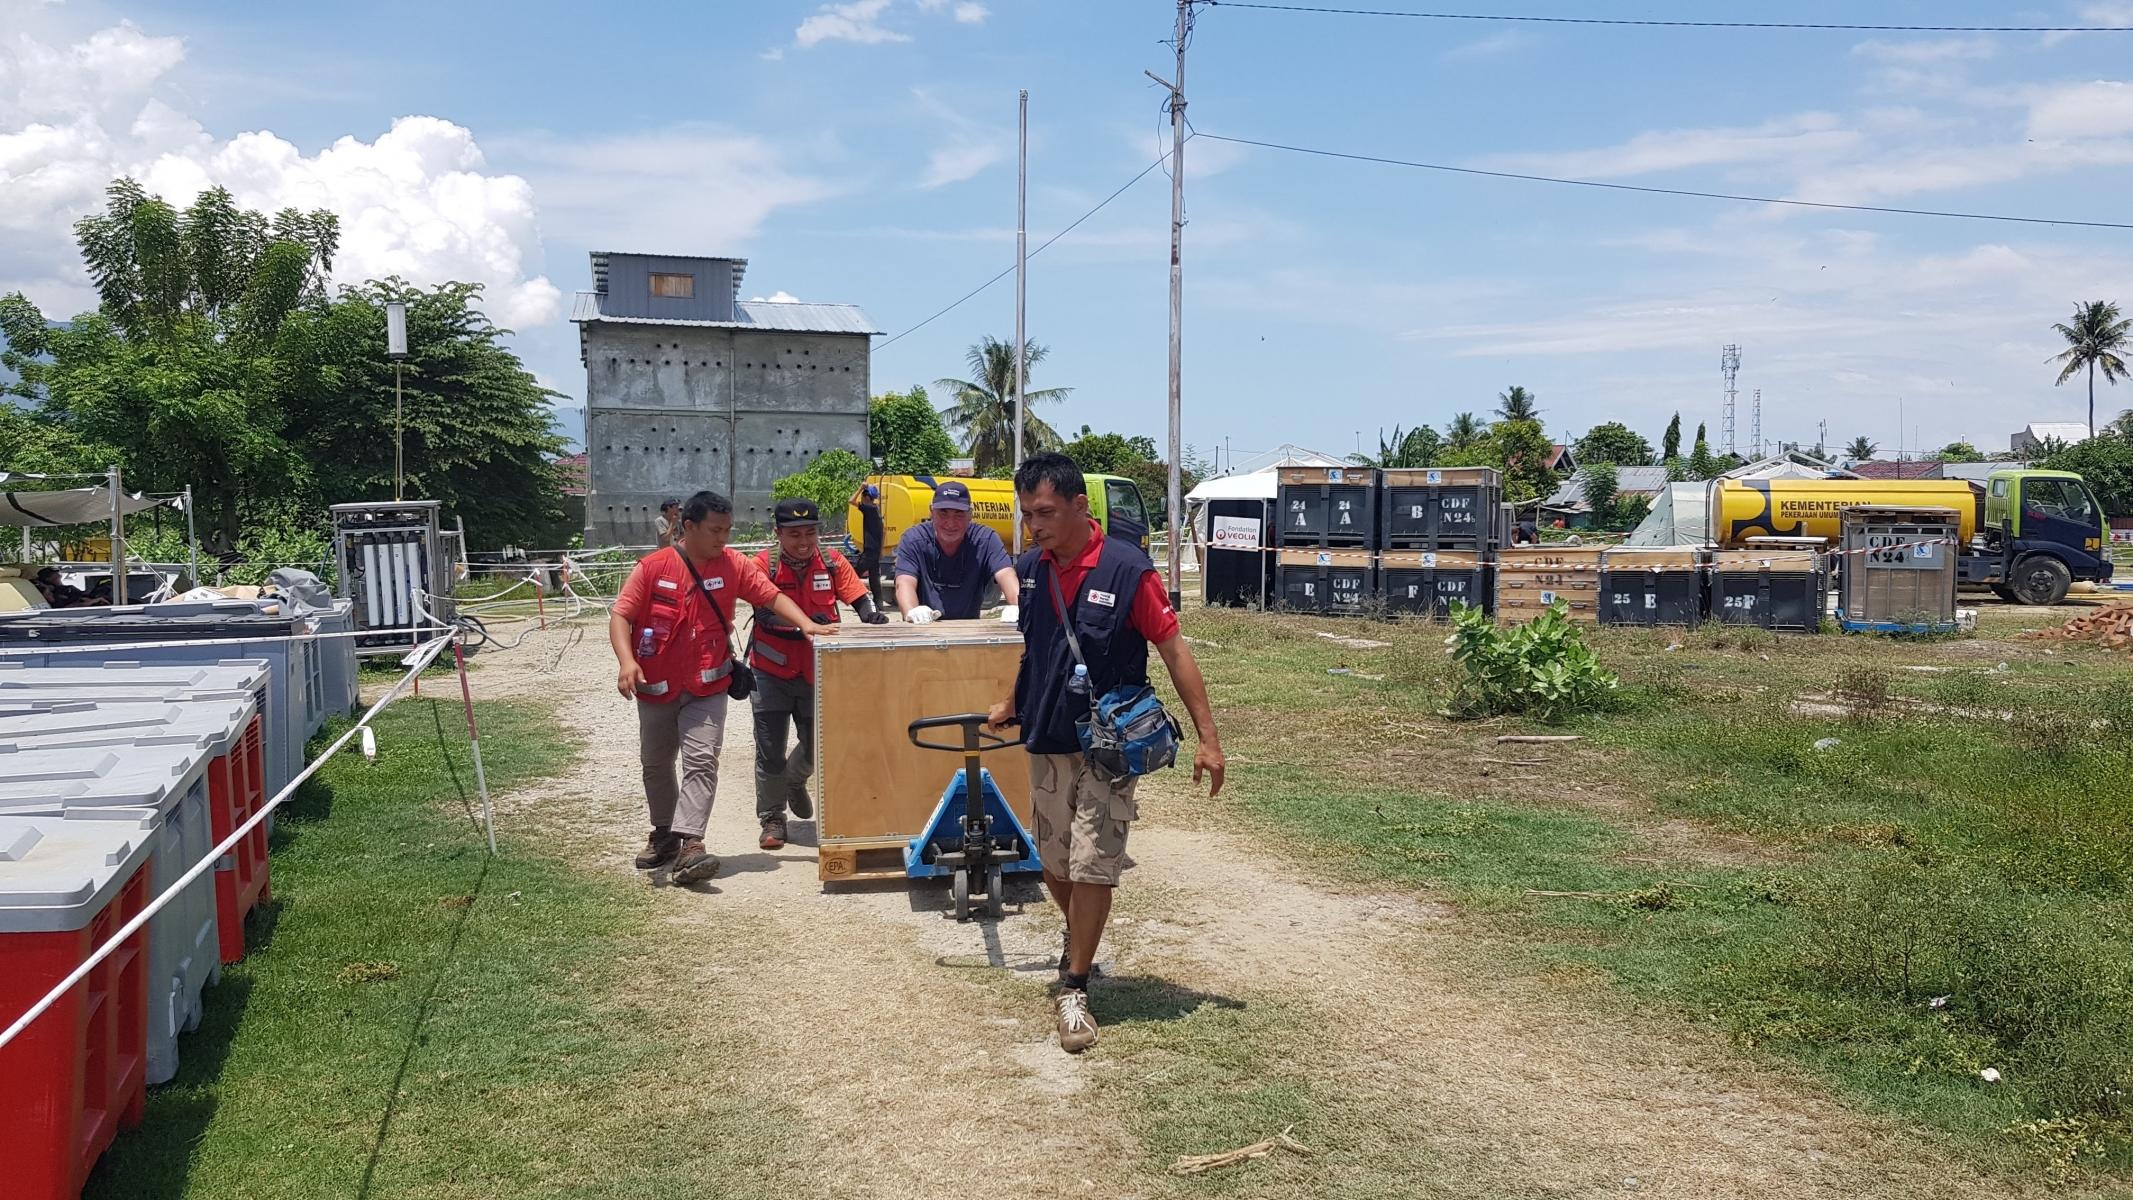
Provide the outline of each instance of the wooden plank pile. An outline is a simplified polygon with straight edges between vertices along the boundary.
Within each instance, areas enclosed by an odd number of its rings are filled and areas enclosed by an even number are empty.
[[[2056,628],[2027,632],[2022,637],[2068,641],[2094,642],[2113,650],[2133,650],[2133,604],[2117,603],[2077,615]]]

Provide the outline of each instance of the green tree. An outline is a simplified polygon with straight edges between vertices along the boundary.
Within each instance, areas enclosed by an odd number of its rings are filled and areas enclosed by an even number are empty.
[[[1530,421],[1538,423],[1539,415],[1535,396],[1523,387],[1514,385],[1499,395],[1496,413],[1501,420],[1512,421]]]
[[[1671,461],[1680,457],[1681,433],[1681,414],[1677,411],[1673,415],[1664,433],[1661,454],[1662,463]]]
[[[904,392],[889,392],[873,398],[869,408],[870,453],[880,473],[930,475],[945,472],[957,449],[944,427],[939,412],[934,409],[923,386],[914,384]]]
[[[1076,438],[1064,446],[1063,452],[1077,464],[1085,474],[1125,475],[1136,466],[1153,461],[1154,455],[1143,453],[1143,447],[1135,443],[1149,439],[1131,439],[1115,433],[1096,433],[1085,424]],[[1151,441],[1147,448],[1153,450]]]
[[[1444,439],[1444,449],[1453,452],[1463,452],[1472,448],[1486,436],[1486,428],[1476,415],[1470,412],[1463,412],[1456,415],[1448,422]]]
[[[1362,454],[1349,456],[1356,465],[1385,469],[1430,467],[1437,464],[1437,459],[1443,448],[1443,441],[1432,426],[1423,425],[1406,431],[1396,426],[1390,438],[1380,431],[1378,452],[1374,455]]]
[[[386,302],[406,304],[409,356],[402,365],[406,496],[440,500],[445,511],[463,521],[474,545],[553,544],[534,539],[563,532],[562,478],[552,462],[564,445],[551,431],[553,393],[539,384],[501,340],[507,332],[494,325],[479,307],[481,285],[449,282],[426,290],[396,278],[345,289],[334,300],[292,314],[275,343],[282,438],[302,457],[297,494],[316,505],[393,497],[393,368],[384,356]]]
[[[1711,451],[1707,437],[1706,426],[1699,422],[1691,455],[1686,464],[1689,476],[1692,480],[1708,480],[1719,474],[1723,468],[1720,461]]]
[[[1557,481],[1556,473],[1546,465],[1553,447],[1537,421],[1498,421],[1478,441],[1463,449],[1449,450],[1440,456],[1438,466],[1490,466],[1501,472],[1506,499],[1517,502],[1532,501],[1553,491]]]
[[[821,510],[825,529],[840,529],[848,513],[848,501],[872,469],[867,460],[841,448],[827,451],[816,458],[805,470],[776,480],[773,485],[773,498],[780,499],[804,497],[815,501]]]
[[[982,475],[1005,466],[1012,468],[1016,418],[1014,396],[1015,357],[1013,345],[987,336],[966,351],[971,379],[939,379],[935,385],[951,392],[955,404],[946,412],[946,423],[963,435],[977,471]],[[1025,402],[1031,406],[1064,400],[1072,388],[1028,389],[1028,381],[1049,351],[1036,342],[1024,342]],[[1030,412],[1023,420],[1025,452],[1058,449],[1064,442],[1055,430]]]
[[[2127,375],[2126,363],[2120,356],[2133,333],[2133,320],[2122,319],[2118,305],[2105,301],[2094,301],[2076,305],[2071,323],[2055,323],[2053,327],[2066,341],[2069,347],[2054,359],[2063,365],[2054,385],[2063,385],[2068,379],[2085,370],[2088,378],[2088,429],[2092,437],[2096,434],[2095,407],[2095,386],[2097,371],[2101,370],[2107,384],[2113,384]]]
[[[1844,454],[1849,460],[1860,461],[1871,459],[1878,449],[1877,443],[1863,435],[1855,437],[1845,449]]]
[[[1619,489],[1619,476],[1614,464],[1603,461],[1581,466],[1579,473],[1582,477],[1582,496],[1591,511],[1593,527],[1602,529],[1610,527]]]
[[[1957,440],[1946,445],[1937,452],[1936,457],[1943,462],[1973,462],[1983,460],[1984,456],[1978,448],[1964,440]]]
[[[2133,437],[2107,429],[2095,437],[2070,446],[2062,446],[2040,461],[2039,466],[2046,469],[2072,471],[2081,474],[2094,490],[2106,513],[2111,516],[2133,515]]]
[[[1608,464],[1617,466],[1648,465],[1652,459],[1652,450],[1648,441],[1620,422],[1608,422],[1593,427],[1573,445],[1574,455],[1580,465]]]

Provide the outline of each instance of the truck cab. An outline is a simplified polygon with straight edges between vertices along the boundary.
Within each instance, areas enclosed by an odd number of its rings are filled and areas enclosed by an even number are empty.
[[[2085,480],[2073,472],[2042,470],[2009,470],[1992,472],[1986,483],[1977,547],[1964,561],[1963,580],[1987,584],[2002,598],[2029,604],[2056,604],[2063,599],[2073,581],[2108,582],[2112,575],[2108,526],[2102,506]]]

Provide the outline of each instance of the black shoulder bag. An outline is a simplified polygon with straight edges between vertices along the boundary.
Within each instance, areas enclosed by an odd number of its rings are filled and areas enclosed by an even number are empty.
[[[732,639],[732,629],[707,590],[704,580],[685,553],[677,549],[677,553],[695,582],[695,589],[720,625],[729,653],[728,697],[732,700],[741,701],[748,699],[754,690],[756,681],[753,670],[736,651]]]

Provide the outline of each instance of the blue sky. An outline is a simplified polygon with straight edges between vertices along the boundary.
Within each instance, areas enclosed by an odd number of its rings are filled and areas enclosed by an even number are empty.
[[[530,366],[574,404],[582,389],[567,294],[588,285],[588,248],[739,254],[752,260],[743,294],[857,303],[898,334],[1013,261],[1015,91],[1031,90],[1031,240],[1034,246],[1135,174],[1162,149],[1161,92],[1141,71],[1168,74],[1171,7],[1160,0],[859,0],[847,3],[282,5],[265,21],[249,5],[0,0],[0,152],[0,290],[22,288],[57,316],[89,302],[65,229],[115,171],[134,171],[174,199],[216,180],[256,205],[325,204],[344,213],[344,272],[483,279]],[[1765,440],[1871,437],[1889,451],[1965,437],[1990,450],[2026,421],[2080,419],[2083,395],[2051,385],[2052,323],[2085,298],[2133,299],[2133,232],[1792,210],[1477,179],[1200,141],[1187,146],[1185,440],[1244,454],[1288,441],[1342,453],[1386,428],[1487,410],[1506,385],[1528,386],[1557,434],[1620,418],[1655,439],[1671,412],[1719,430],[1721,345],[1742,345],[1740,441],[1749,439],[1748,392],[1763,389]],[[1631,29],[1338,17],[1217,8],[1202,12],[1188,70],[1192,120],[1201,131],[1357,153],[1630,183],[1902,206],[2133,222],[2133,33],[2056,36]],[[1167,179],[1158,171],[1031,263],[1030,332],[1052,350],[1035,382],[1075,388],[1053,423],[1162,435],[1167,343]],[[2133,24],[2133,0],[2038,4],[1774,1],[1724,6],[1728,18],[1925,24]],[[876,391],[961,373],[964,346],[1013,331],[1010,280],[875,355]],[[1476,11],[1579,15],[1591,5],[1473,0]],[[1709,6],[1653,0],[1608,15],[1707,18]],[[2098,410],[2133,407],[2126,388]]]

